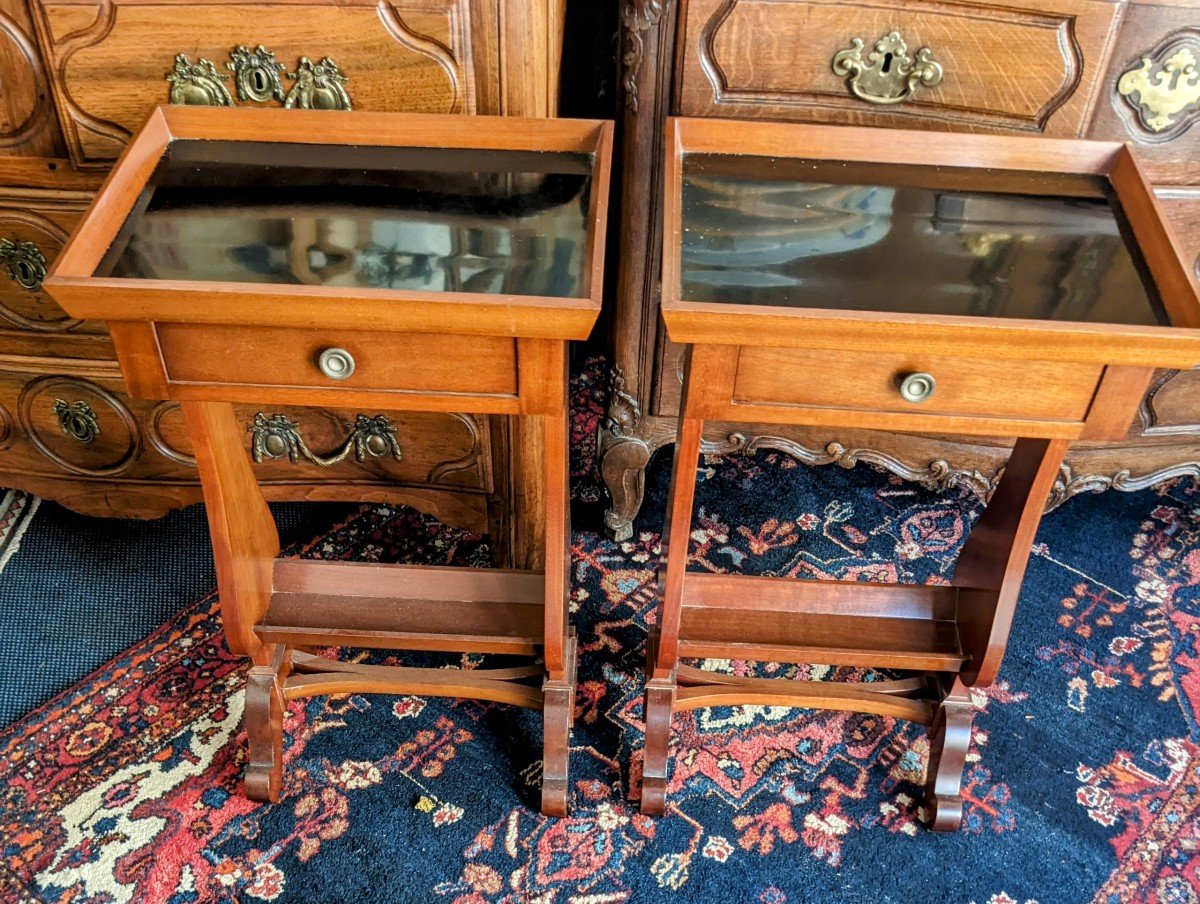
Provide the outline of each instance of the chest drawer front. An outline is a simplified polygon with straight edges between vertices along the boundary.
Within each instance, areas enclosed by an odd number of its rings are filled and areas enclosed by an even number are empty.
[[[169,384],[309,390],[350,394],[367,391],[395,394],[397,407],[403,407],[405,393],[427,393],[514,397],[517,391],[516,341],[506,337],[470,336],[340,330],[319,331],[303,329],[161,324],[155,328]],[[325,352],[333,352],[321,363]]]
[[[897,413],[1071,422],[1084,421],[1102,371],[1099,365],[1034,361],[1019,362],[879,354],[867,352],[745,347],[739,354],[733,395],[735,404],[805,407]],[[904,380],[912,375],[929,375],[932,386],[922,379],[908,385],[909,396],[919,396],[923,389],[932,388],[922,401],[909,401],[903,393]]]
[[[382,111],[475,112],[475,95],[469,35],[470,12],[468,0],[422,0],[378,4],[355,0],[345,3],[203,3],[186,5],[152,0],[117,0],[99,5],[66,0],[33,0],[33,9],[69,152],[76,164],[102,164],[114,159],[154,106],[169,102],[174,86],[191,104],[337,107],[339,85],[354,109]],[[240,97],[234,50],[244,46],[252,58],[259,44],[274,55],[274,65],[249,63],[260,72],[249,77],[251,96]],[[178,78],[176,54],[186,54],[186,66],[199,67],[209,60],[213,70]],[[336,63],[337,75],[317,69],[326,58]]]
[[[1200,183],[1200,43],[1200,9],[1136,3],[1128,6],[1103,80],[1087,136],[1095,139],[1134,142],[1140,160],[1154,182]]]
[[[133,399],[125,394],[116,364],[75,360],[58,369],[41,372],[6,363],[0,367],[0,469],[6,474],[170,484],[194,483],[197,479],[192,448],[178,403]],[[236,414],[245,431],[245,444],[260,479],[269,485],[307,485],[331,481],[327,491],[312,490],[310,498],[359,498],[354,492],[339,492],[338,487],[389,485],[490,493],[492,487],[490,419],[459,414],[399,412],[386,415],[400,455],[364,433],[362,443],[354,444],[355,425],[363,411],[353,408],[236,405]],[[364,414],[371,420],[377,414],[371,409]],[[365,488],[362,498],[373,498]]]
[[[105,332],[102,324],[76,320],[63,311],[42,287],[42,281],[59,254],[90,201],[90,193],[50,188],[30,190],[24,187],[6,187],[0,182],[0,328],[15,328],[40,334],[85,333],[99,334]],[[58,165],[66,168],[66,160]]]
[[[1089,96],[1101,69],[1117,4],[1092,0],[1036,0],[982,5],[921,0],[899,4],[881,0],[798,2],[794,0],[688,0],[681,37],[678,106],[681,115],[781,119],[914,128],[922,126],[961,131],[1012,131],[1076,136],[1081,130]],[[834,73],[833,58],[860,38],[864,66],[877,41],[897,31],[914,63],[922,47],[944,72],[936,86],[916,85],[910,95],[896,103],[873,103],[854,95],[847,80]],[[880,96],[866,77],[864,93]],[[887,59],[889,73],[898,58]]]
[[[33,29],[24,0],[0,0],[0,155],[59,156],[62,152],[54,110],[45,70],[36,46]]]

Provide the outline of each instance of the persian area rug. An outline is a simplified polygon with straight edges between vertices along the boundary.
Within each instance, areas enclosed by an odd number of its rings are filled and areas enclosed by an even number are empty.
[[[31,523],[40,503],[39,498],[19,490],[8,490],[0,489],[0,571],[2,571],[18,549],[22,538]]]
[[[348,696],[295,702],[287,714],[285,795],[278,805],[253,804],[241,794],[243,664],[225,653],[214,595],[203,598],[92,676],[0,734],[0,900],[73,902],[444,902],[448,904],[614,904],[618,902],[943,902],[1005,904],[1068,902],[1187,902],[1200,900],[1200,513],[1191,482],[1139,494],[1075,498],[1044,520],[1000,682],[980,695],[965,786],[965,828],[951,837],[929,834],[920,824],[920,794],[927,748],[924,729],[887,718],[771,707],[702,710],[678,716],[668,816],[655,820],[638,815],[643,645],[656,603],[653,578],[668,462],[660,461],[651,473],[646,511],[629,543],[605,541],[582,516],[573,540],[574,604],[581,659],[569,819],[546,819],[536,811],[541,724],[537,715],[475,701]],[[691,567],[826,579],[944,582],[978,505],[969,496],[929,491],[866,469],[806,468],[775,452],[707,461],[701,469]],[[366,507],[295,554],[325,558],[470,564],[486,561],[485,542],[402,508]],[[808,678],[869,679],[863,671],[724,661],[709,667]],[[576,379],[578,450],[598,417],[598,369]]]

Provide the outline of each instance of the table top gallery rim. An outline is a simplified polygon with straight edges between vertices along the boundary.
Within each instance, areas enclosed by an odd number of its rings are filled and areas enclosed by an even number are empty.
[[[332,315],[341,327],[369,330],[420,331],[549,339],[585,339],[600,311],[605,235],[593,226],[606,218],[613,125],[606,121],[474,116],[469,130],[458,115],[159,106],[126,149],[45,281],[46,287],[74,317],[102,320],[310,327],[328,326]],[[579,298],[300,285],[267,285],[243,283],[97,277],[95,273],[172,140],[213,140],[303,144],[584,153],[591,157],[591,185]],[[330,308],[329,301],[355,302]],[[192,303],[202,294],[204,304]]]
[[[669,118],[666,133],[662,312],[673,342],[724,345],[749,345],[934,354],[1188,368],[1200,363],[1200,297],[1132,148],[1120,143],[988,135],[943,135],[854,127],[755,122],[752,130],[735,121],[677,118]],[[682,202],[683,162],[688,153],[854,163],[895,168],[897,173],[935,187],[1005,192],[1031,173],[1046,176],[1055,196],[1100,197],[1110,188],[1142,255],[1171,326],[1151,326],[1007,319],[931,314],[886,314],[881,312],[684,301],[681,297]]]

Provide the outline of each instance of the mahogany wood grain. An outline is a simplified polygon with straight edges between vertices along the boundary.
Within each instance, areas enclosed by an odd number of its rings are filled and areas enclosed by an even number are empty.
[[[963,685],[985,687],[994,682],[1005,651],[1029,555],[1048,497],[1068,446],[1064,440],[1018,439],[1001,479],[983,514],[979,517],[960,552],[951,583],[961,589],[957,618],[963,649],[970,659],[959,678]]]
[[[865,713],[903,719],[924,725],[932,723],[935,706],[928,700],[912,700],[890,694],[870,692],[868,683],[860,686],[813,681],[791,681],[776,679],[743,679],[743,683],[736,685],[713,684],[682,687],[676,691],[673,710],[679,712],[708,707],[745,705],[795,707]]]
[[[896,619],[943,620],[954,619],[958,589],[953,587],[805,579],[737,574],[693,572],[687,575],[682,604],[684,609],[719,610],[729,615],[736,611],[767,612],[864,617],[881,615]]]
[[[274,651],[256,636],[253,629],[267,611],[271,600],[272,570],[280,549],[277,530],[243,448],[242,429],[230,404],[187,402],[181,406],[194,447],[205,500],[217,574],[223,629],[232,652],[250,656],[257,665],[267,665]]]
[[[957,627],[954,620],[813,614],[793,612],[683,608],[678,645],[680,657],[737,659],[957,672],[966,658],[960,647]]]
[[[284,682],[290,669],[290,650],[282,645],[270,649],[269,658],[252,666],[248,673],[245,694],[244,722],[248,740],[248,753],[244,784],[247,796],[252,799],[267,802],[278,802],[280,795],[283,771],[282,727],[285,705]]]
[[[349,394],[371,390],[387,393],[489,395],[515,397],[517,390],[517,341],[504,336],[479,336],[466,343],[460,337],[439,333],[400,333],[349,330],[332,327],[321,330],[291,328],[231,327],[185,324],[158,324],[155,328],[169,383],[186,384],[345,390]],[[354,357],[355,371],[345,380],[335,381],[321,373],[316,359],[327,348],[343,348]]]
[[[1106,367],[1088,411],[1083,431],[1079,438],[1085,440],[1102,440],[1119,441],[1125,437],[1136,417],[1146,392],[1155,373],[1154,368],[1116,367]]]
[[[963,811],[961,784],[971,740],[974,706],[967,688],[957,679],[937,709],[929,735],[930,741],[927,775],[927,807],[929,811],[929,824],[932,831],[945,832],[955,831],[960,827]]]
[[[768,404],[1033,420],[1083,421],[1102,371],[1101,365],[1037,361],[1014,362],[925,354],[741,347],[732,398],[736,404]],[[929,372],[937,381],[932,396],[922,403],[907,402],[898,392],[901,378],[916,372]]]

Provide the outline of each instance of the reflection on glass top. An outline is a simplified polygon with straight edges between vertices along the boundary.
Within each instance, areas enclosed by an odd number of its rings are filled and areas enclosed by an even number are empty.
[[[95,274],[102,277],[280,284],[581,298],[586,292],[581,273],[587,232],[591,156],[580,153],[330,146],[269,143],[181,140],[172,143]]]
[[[1037,196],[1036,177],[1032,177],[1028,195],[933,189],[900,184],[853,184],[833,182],[839,174],[826,166],[816,173],[822,181],[804,181],[804,162],[788,161],[785,172],[770,158],[730,158],[684,157],[682,204],[681,299],[687,301],[851,310],[1149,325],[1169,323],[1155,294],[1148,286],[1125,241],[1114,210],[1105,199]],[[870,180],[888,181],[886,166],[867,170]]]

